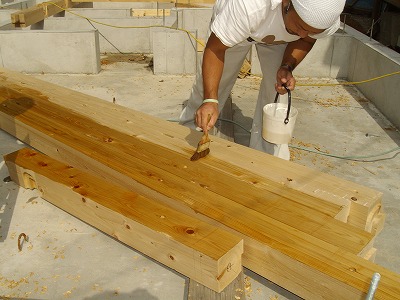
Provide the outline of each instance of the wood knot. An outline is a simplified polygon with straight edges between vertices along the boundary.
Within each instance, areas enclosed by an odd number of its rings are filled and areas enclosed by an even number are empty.
[[[351,200],[356,202],[358,199],[357,198],[353,196],[352,198],[351,196]]]
[[[191,228],[187,228],[186,231],[187,234],[194,234],[195,232],[195,230]]]

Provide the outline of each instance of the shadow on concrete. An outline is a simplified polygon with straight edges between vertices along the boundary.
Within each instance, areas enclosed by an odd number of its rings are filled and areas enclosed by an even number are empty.
[[[6,153],[2,153],[2,159],[0,163],[0,173],[1,177],[0,190],[0,242],[4,242],[8,236],[11,222],[15,207],[19,189],[18,186],[11,182],[11,178],[9,177],[8,170],[3,158]],[[0,91],[2,95],[0,99],[0,124],[1,128],[12,136],[16,136],[17,130],[13,124],[20,114],[21,115],[32,107],[34,103],[33,99],[23,96],[17,92],[11,90],[7,88],[1,88]],[[16,142],[10,149],[4,150],[10,153],[23,147],[23,145],[18,145]],[[23,139],[29,143],[29,136],[25,136]]]
[[[129,299],[144,300],[156,300],[160,299],[150,294],[146,289],[139,288],[129,293],[118,293],[114,291],[105,291],[99,294],[90,297],[86,297],[82,299],[84,300],[97,300],[110,299],[114,297],[121,300]]]
[[[2,160],[0,170],[1,179],[0,188],[0,242],[4,242],[7,238],[9,233],[10,226],[15,207],[18,194],[18,186],[13,183],[8,175],[8,171],[6,166]]]

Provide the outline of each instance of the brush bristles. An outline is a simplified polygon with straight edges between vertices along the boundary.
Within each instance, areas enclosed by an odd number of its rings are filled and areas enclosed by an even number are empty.
[[[195,161],[199,159],[208,155],[210,151],[209,147],[204,150],[199,152],[196,151],[193,155],[190,160],[193,161]]]

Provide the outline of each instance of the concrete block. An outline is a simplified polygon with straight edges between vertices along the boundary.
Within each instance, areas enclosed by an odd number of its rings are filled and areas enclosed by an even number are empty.
[[[355,61],[353,63],[354,69],[349,74],[349,81],[361,81],[398,71],[400,68],[400,54],[376,42],[370,44],[366,44],[356,39],[354,42]],[[400,128],[400,112],[398,108],[398,101],[400,98],[399,80],[399,75],[394,75],[377,80],[357,85],[357,87],[363,95],[373,102],[376,107],[384,114],[386,118],[394,124],[398,128]]]
[[[15,2],[9,1],[2,1],[2,3],[0,6],[1,9],[13,9],[20,10],[28,8],[36,5],[36,1],[34,0],[22,0],[18,1],[13,1]]]
[[[295,72],[296,76],[315,77],[330,77],[331,73],[331,66],[333,54],[334,42],[334,38],[331,36],[326,38],[317,40],[314,46],[303,61],[296,67]]]
[[[93,8],[98,9],[129,9],[134,8],[153,9],[157,8],[157,4],[156,1],[154,2],[93,2]]]
[[[170,29],[153,29],[153,62],[154,74],[195,74],[197,62],[197,44],[186,32]],[[196,36],[196,31],[191,31],[192,35]]]
[[[209,24],[211,20],[212,14],[212,8],[180,8],[176,10],[178,11],[177,19],[177,23],[179,28],[194,28],[197,30],[198,38],[203,40],[207,40],[209,33]]]
[[[6,24],[11,23],[11,19],[10,15],[13,13],[19,11],[15,9],[0,9],[0,24]]]
[[[0,31],[0,65],[5,68],[21,72],[34,73],[80,73],[95,74],[100,71],[100,58],[98,32],[94,30],[86,31],[42,31],[25,30],[23,31]]]
[[[111,9],[105,9],[83,8],[73,8],[72,7],[71,12],[81,15],[88,18],[94,19],[115,18],[125,18],[130,17],[130,9],[119,8]],[[65,18],[68,19],[74,19],[81,18],[80,16],[76,15],[66,12],[65,14]]]
[[[108,52],[109,53],[152,53],[152,46],[151,41],[152,39],[151,26],[163,26],[163,18],[125,18],[95,19],[103,24],[94,23],[94,22],[89,23],[86,19],[70,19],[55,17],[45,19],[44,30],[90,30],[94,27],[99,31],[100,51],[102,53]],[[169,26],[175,19],[174,17],[172,20],[168,19],[168,22],[164,25]]]

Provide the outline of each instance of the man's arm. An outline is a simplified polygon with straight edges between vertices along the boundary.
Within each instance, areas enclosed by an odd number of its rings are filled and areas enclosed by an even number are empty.
[[[293,90],[295,86],[295,79],[292,75],[292,72],[295,68],[306,56],[313,47],[316,41],[315,39],[308,37],[291,42],[289,42],[285,50],[281,66],[277,72],[277,77],[276,90],[281,94],[287,93],[282,84],[286,84],[287,87],[291,90]]]
[[[208,40],[204,51],[202,69],[204,93],[204,99],[213,99],[218,100],[218,90],[223,70],[224,64],[225,51],[229,48],[226,46],[212,33]],[[196,122],[199,127],[206,131],[213,127],[217,120],[219,112],[217,103],[209,102],[201,105],[196,113]],[[212,116],[210,121],[207,125],[208,115]]]

